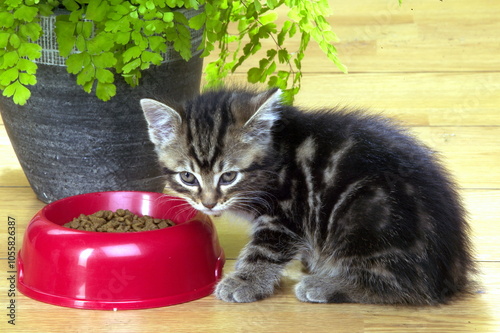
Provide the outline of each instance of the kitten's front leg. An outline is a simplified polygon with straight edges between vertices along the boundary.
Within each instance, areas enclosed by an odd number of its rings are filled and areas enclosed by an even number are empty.
[[[295,236],[293,233],[278,223],[273,218],[265,217],[261,217],[256,222],[258,223],[254,229],[252,239],[241,252],[234,272],[225,277],[217,286],[215,292],[216,297],[227,302],[253,302],[267,297],[273,294],[275,286],[278,284],[284,267],[295,255],[296,251],[293,245]]]

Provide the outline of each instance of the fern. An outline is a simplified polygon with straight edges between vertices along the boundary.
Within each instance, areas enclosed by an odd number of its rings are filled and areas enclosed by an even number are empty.
[[[60,55],[66,58],[67,71],[76,76],[76,81],[87,92],[94,92],[100,99],[107,101],[115,95],[114,72],[124,77],[132,87],[140,83],[141,71],[161,63],[163,54],[169,44],[187,61],[192,57],[189,28],[203,29],[203,38],[200,47],[203,57],[218,51],[218,58],[206,66],[207,86],[216,86],[229,74],[234,72],[244,63],[255,60],[255,65],[247,71],[247,80],[252,83],[260,82],[284,90],[286,98],[291,102],[299,90],[302,76],[302,62],[310,41],[316,42],[329,60],[341,71],[346,72],[346,68],[339,59],[333,43],[338,40],[325,18],[331,13],[328,0],[247,0],[239,1],[217,0],[91,0],[48,0],[0,0],[0,87],[4,96],[12,97],[15,103],[22,105],[30,98],[30,86],[36,84],[37,65],[32,62],[41,57],[41,48],[36,42],[43,32],[39,22],[39,17],[51,15],[56,8],[63,7],[68,11],[68,15],[57,15],[56,31]],[[278,27],[275,8],[288,7],[287,19]],[[178,8],[203,9],[198,15],[188,20]],[[296,36],[301,39],[298,49],[290,51],[287,41]],[[273,40],[269,50],[261,50],[265,39]],[[256,59],[260,50],[264,56]]]

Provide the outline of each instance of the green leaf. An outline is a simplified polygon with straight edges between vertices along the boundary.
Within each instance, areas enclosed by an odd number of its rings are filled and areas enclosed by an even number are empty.
[[[168,6],[172,8],[178,7],[177,6],[177,0],[166,0],[167,7]]]
[[[83,69],[77,76],[77,84],[82,85],[83,85],[89,82],[93,82],[95,79],[95,69],[92,65],[88,65],[83,68]]]
[[[118,15],[123,16],[130,14],[131,8],[126,2],[116,1],[119,3],[113,5],[111,8],[114,12],[115,11]]]
[[[101,83],[113,83],[114,81],[114,77],[113,73],[109,70],[101,68],[98,68],[96,71],[96,76],[97,80]]]
[[[278,17],[278,14],[275,12],[270,12],[266,14],[261,16],[259,19],[259,20],[262,25],[266,25],[270,23],[275,22]]]
[[[78,50],[82,52],[87,50],[87,42],[84,36],[82,35],[77,35],[76,39],[76,43],[75,44],[78,49]]]
[[[151,11],[155,9],[155,5],[153,1],[146,1],[146,5],[147,9],[149,9]]]
[[[68,21],[76,23],[79,22],[82,20],[83,20],[84,12],[83,7],[82,9],[71,11]]]
[[[272,61],[270,65],[265,72],[267,76],[268,75],[272,75],[275,71],[277,67],[277,66],[276,62]]]
[[[174,20],[178,23],[181,23],[185,28],[185,26],[189,26],[189,22],[185,15],[182,13],[178,11],[174,11],[176,12],[172,12],[174,16]]]
[[[262,6],[259,0],[254,0],[253,5],[254,6],[256,11],[259,12],[261,11],[262,7]]]
[[[278,52],[274,49],[269,49],[271,50],[268,50],[266,54],[268,59],[273,59],[275,57]]]
[[[20,26],[19,29],[19,33],[26,38],[30,38],[33,42],[39,39],[42,30],[40,25],[37,23],[31,22],[33,23],[28,23]]]
[[[294,100],[294,95],[296,95],[298,91],[298,89],[287,89],[283,91],[283,95],[281,97],[281,101],[286,105],[292,105]]]
[[[23,5],[13,13],[14,18],[22,21],[29,22],[33,21],[33,20],[38,13],[38,9],[35,7],[30,7]]]
[[[277,72],[277,74],[280,79],[284,81],[287,81],[290,76],[291,73],[287,71],[281,70]]]
[[[135,46],[131,47],[124,52],[122,56],[125,63],[130,61],[133,58],[137,58],[141,55],[142,51],[142,49],[138,46]]]
[[[163,57],[159,54],[147,51],[144,51],[141,55],[141,59],[143,63],[148,63],[156,65],[160,65],[163,60]]]
[[[41,56],[42,47],[40,45],[33,43],[22,43],[18,49],[18,53],[20,57],[26,57],[30,59],[30,60],[34,60],[40,58]]]
[[[291,56],[287,50],[286,49],[282,49],[278,51],[278,59],[280,63],[288,63],[290,60]]]
[[[141,78],[141,74],[139,70],[137,69],[134,70],[127,74],[123,74],[122,76],[129,85],[133,87],[137,86],[139,83],[139,79]]]
[[[292,7],[288,13],[288,17],[293,20],[297,22],[301,21],[302,17],[302,16],[300,13],[300,9],[297,7]]]
[[[19,105],[24,105],[31,95],[31,93],[28,88],[24,87],[19,81],[15,81],[15,82],[6,87],[3,92],[3,95],[7,97],[13,97],[14,102]]]
[[[144,40],[144,38],[140,32],[138,31],[133,31],[131,34],[132,39],[135,43],[135,44],[139,46],[139,45],[143,44]],[[146,43],[146,48],[147,46],[147,41]],[[141,49],[145,49],[145,46],[144,48]]]
[[[7,32],[3,32],[1,33],[0,34],[0,49],[2,49],[6,47],[8,43],[10,35],[11,34]]]
[[[115,58],[113,53],[109,52],[105,52],[97,55],[92,56],[92,61],[96,67],[104,68],[108,68],[112,67],[117,63],[117,59]]]
[[[18,48],[20,46],[21,42],[20,38],[15,34],[11,34],[9,41],[10,45],[14,48]]]
[[[260,81],[262,76],[262,70],[261,68],[253,67],[254,68],[250,68],[247,73],[247,78],[250,83],[256,83]]]
[[[288,34],[291,39],[296,34],[298,29],[298,25],[296,23],[292,23],[292,25],[291,26]]]
[[[68,57],[66,61],[67,71],[72,74],[76,74],[80,73],[85,65],[84,63],[85,59],[85,54],[83,53],[75,53],[77,54],[72,54]]]
[[[16,67],[8,69],[5,71],[4,71],[0,77],[0,85],[5,86],[6,86],[18,79],[19,75],[19,71]]]
[[[66,8],[67,10],[71,11],[75,11],[79,9],[80,7],[80,6],[76,1],[72,0],[62,0],[63,4]]]
[[[197,30],[201,29],[205,24],[207,18],[205,13],[203,12],[193,17],[189,20],[189,24],[190,28]]]
[[[18,63],[19,57],[18,53],[15,51],[10,51],[12,52],[8,52],[3,55],[3,62],[0,66],[0,69],[5,69],[11,67],[12,67]]]
[[[102,52],[109,51],[114,45],[114,40],[113,35],[108,33],[102,32],[94,37],[94,38],[88,40],[86,45],[89,52],[89,53],[94,54],[98,54]]]
[[[33,62],[27,59],[21,58],[20,58],[17,64],[17,68],[21,71],[23,71],[29,74],[35,74],[37,69],[37,65]]]
[[[21,84],[26,85],[35,85],[37,82],[35,75],[33,75],[25,73],[20,73],[19,76],[19,80]]]
[[[150,68],[151,64],[152,63],[142,62],[139,68],[141,71],[146,69]]]
[[[130,32],[117,32],[115,35],[115,43],[122,45],[126,45],[130,40]]]
[[[135,59],[125,65],[122,69],[124,73],[128,73],[135,69],[141,65],[141,59]]]
[[[267,0],[266,2],[268,7],[271,9],[273,9],[277,7],[278,3],[278,1],[276,0]]]
[[[77,32],[82,35],[85,39],[89,39],[92,36],[93,28],[94,25],[93,22],[84,21],[82,22],[78,22],[77,25]]]
[[[290,30],[292,26],[293,23],[289,21],[285,21],[283,24],[282,30],[280,32],[277,37],[277,44],[280,46],[282,46],[285,40],[286,36],[286,35]]]
[[[88,2],[87,10],[85,15],[87,19],[97,22],[104,20],[107,14],[109,8],[109,4],[105,1],[99,0],[93,0]]]
[[[76,28],[76,24],[72,22],[64,21],[58,17],[56,24],[55,31],[57,36],[57,40],[59,47],[59,51],[60,55],[64,57],[68,57],[73,49],[75,44],[76,38],[74,34]]]
[[[135,10],[136,11],[131,11],[129,14],[130,17],[134,19],[138,19],[139,16],[137,11]]]
[[[9,12],[0,12],[0,27],[9,28],[13,26],[14,22],[14,16]]]
[[[82,86],[84,91],[88,93],[91,93],[92,89],[94,85],[95,79],[93,79],[89,81],[88,82],[83,84]]]
[[[172,22],[174,19],[174,13],[170,12],[166,12],[164,13],[163,14],[163,18],[162,16],[163,21],[169,23],[167,22]]]
[[[165,38],[164,38],[160,36],[151,36],[149,39],[149,48],[153,51],[158,51],[165,52],[166,50],[166,43]]]

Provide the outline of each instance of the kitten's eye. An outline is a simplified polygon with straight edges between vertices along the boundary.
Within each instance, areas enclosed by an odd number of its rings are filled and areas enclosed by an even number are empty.
[[[187,185],[191,186],[195,186],[198,185],[198,181],[197,179],[192,173],[188,172],[181,172],[180,175],[181,180]]]
[[[220,178],[219,183],[223,185],[228,185],[232,183],[236,178],[237,174],[237,172],[233,171],[229,172],[227,172],[222,174]]]

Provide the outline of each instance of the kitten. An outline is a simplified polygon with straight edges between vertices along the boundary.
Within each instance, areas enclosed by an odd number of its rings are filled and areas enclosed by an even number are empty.
[[[281,103],[279,89],[256,93],[240,90],[219,90],[205,93],[176,109],[150,99],[140,100],[148,123],[150,138],[155,145],[169,188],[188,201],[196,209],[211,216],[227,211],[246,212],[252,219],[252,238],[240,255],[234,272],[223,278],[216,288],[215,295],[221,300],[233,302],[251,302],[270,296],[278,283],[284,267],[293,259],[301,259],[309,273],[294,287],[297,298],[303,302],[422,304],[443,303],[468,289],[470,275],[474,270],[465,215],[452,182],[431,151],[386,119],[344,110],[332,110],[304,112]]]

